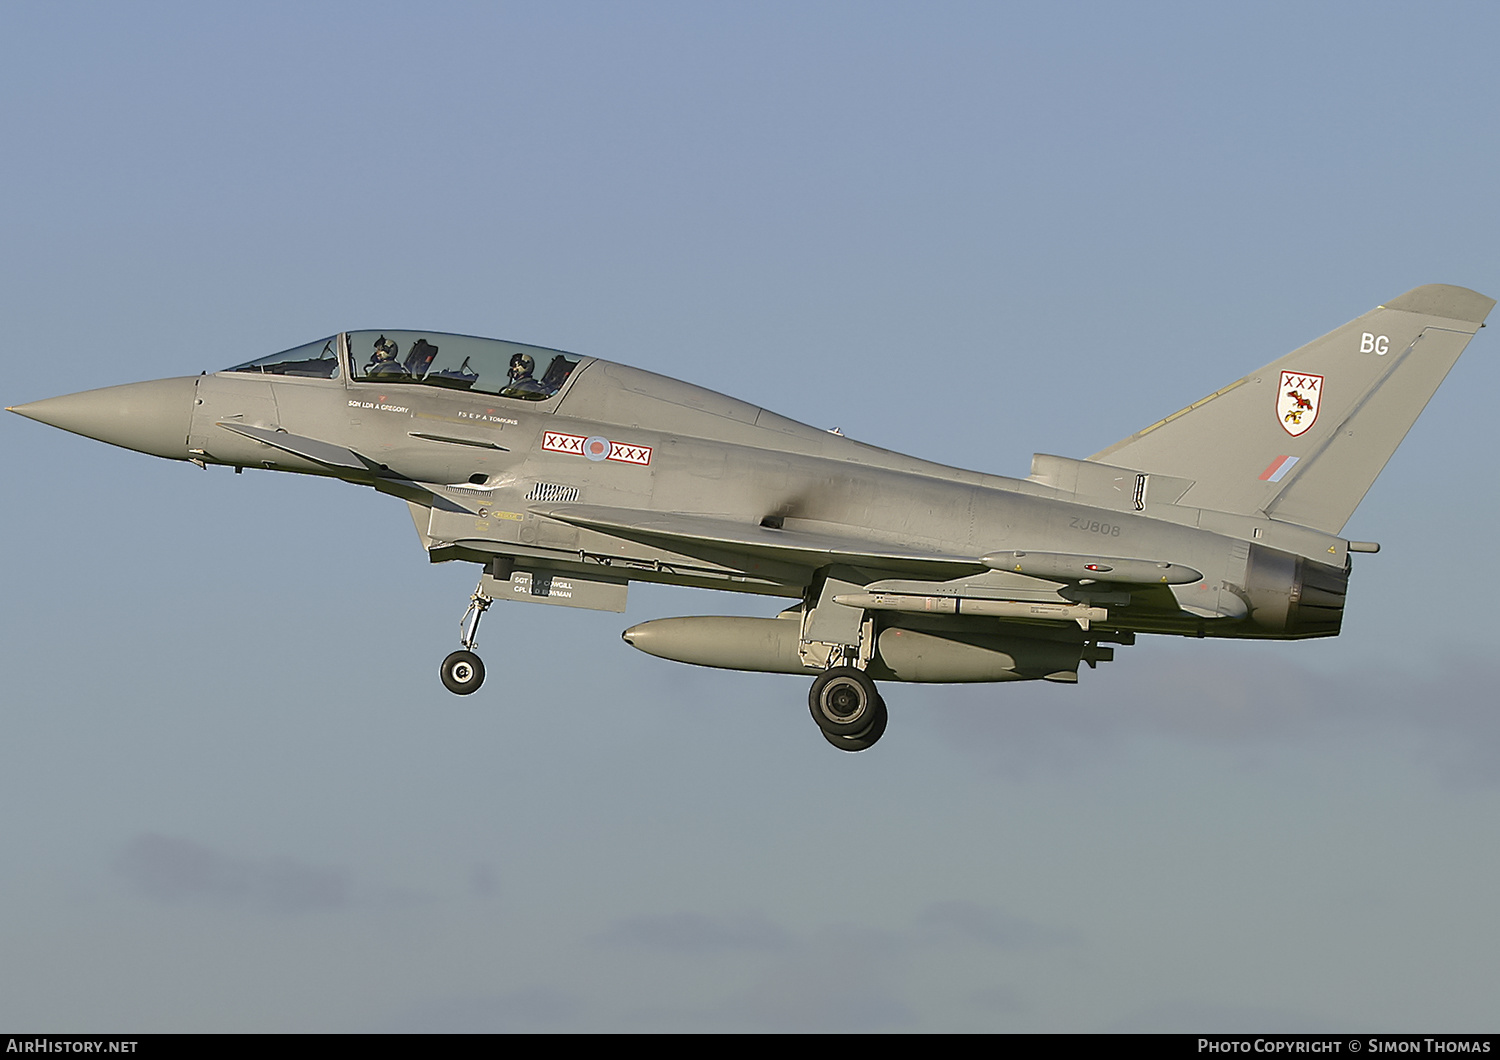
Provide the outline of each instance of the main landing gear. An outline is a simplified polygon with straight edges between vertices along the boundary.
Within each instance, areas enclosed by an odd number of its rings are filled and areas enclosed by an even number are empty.
[[[887,707],[874,682],[863,669],[842,663],[826,669],[813,681],[808,698],[811,715],[826,740],[841,751],[852,752],[867,750],[880,740],[886,730],[888,718]],[[485,677],[484,663],[474,651],[480,621],[494,600],[485,592],[486,582],[483,577],[471,596],[462,622],[461,649],[448,655],[442,662],[440,674],[443,685],[455,695],[469,695],[480,689]]]
[[[462,623],[463,631],[461,638],[462,650],[453,652],[444,659],[440,669],[441,681],[450,692],[459,695],[468,695],[478,690],[485,678],[485,670],[481,659],[473,651],[481,618],[494,600],[483,593],[483,580],[472,595]]]
[[[836,666],[827,670],[816,679],[809,693],[809,703],[812,717],[829,743],[841,750],[853,752],[868,749],[880,739],[886,728],[888,716],[886,706],[873,681],[865,672],[850,666]]]

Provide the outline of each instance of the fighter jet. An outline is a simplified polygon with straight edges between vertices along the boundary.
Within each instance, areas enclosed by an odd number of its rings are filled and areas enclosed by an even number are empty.
[[[807,676],[811,717],[834,748],[861,752],[882,738],[889,713],[875,682],[1077,681],[1081,665],[1093,668],[1141,634],[1260,639],[1328,638],[1340,632],[1353,553],[1376,553],[1379,545],[1341,537],[1346,522],[1496,301],[1458,286],[1416,288],[1085,459],[1037,453],[1025,480],[957,469],[865,444],[697,386],[611,361],[518,343],[427,331],[349,331],[213,373],[116,386],[18,405],[9,411],[94,439],[172,460],[318,475],[372,488],[406,502],[430,562],[467,561],[482,568],[455,650],[440,665],[443,685],[460,696],[480,689],[485,667],[474,649],[481,618],[496,599],[622,612],[632,580],[784,597],[791,605],[772,617],[697,616],[654,619],[623,631],[627,644],[661,658],[711,667]]]

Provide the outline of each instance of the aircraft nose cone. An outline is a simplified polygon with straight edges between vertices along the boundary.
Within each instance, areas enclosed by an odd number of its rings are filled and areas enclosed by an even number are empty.
[[[182,377],[110,387],[41,400],[9,408],[11,412],[90,438],[153,455],[178,459],[188,459],[187,442],[196,393],[196,377]]]

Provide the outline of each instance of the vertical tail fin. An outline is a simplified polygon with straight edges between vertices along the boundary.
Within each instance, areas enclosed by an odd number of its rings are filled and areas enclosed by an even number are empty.
[[[1338,534],[1493,306],[1496,300],[1458,286],[1428,285],[1414,289],[1205,398],[1094,455],[1090,460],[1194,481],[1178,503],[1232,513],[1265,515]]]

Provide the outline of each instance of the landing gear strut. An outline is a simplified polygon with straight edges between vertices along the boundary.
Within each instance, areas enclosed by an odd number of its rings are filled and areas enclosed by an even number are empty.
[[[460,639],[464,649],[452,653],[445,658],[440,669],[441,680],[446,688],[454,694],[465,695],[476,692],[483,682],[485,675],[483,662],[473,651],[481,618],[494,600],[483,593],[483,579],[471,596],[469,607],[462,622],[463,632]]]
[[[888,716],[886,706],[873,681],[863,671],[850,666],[836,666],[827,670],[816,679],[809,693],[809,703],[812,717],[830,744],[844,751],[865,750],[879,740],[885,730]]]

